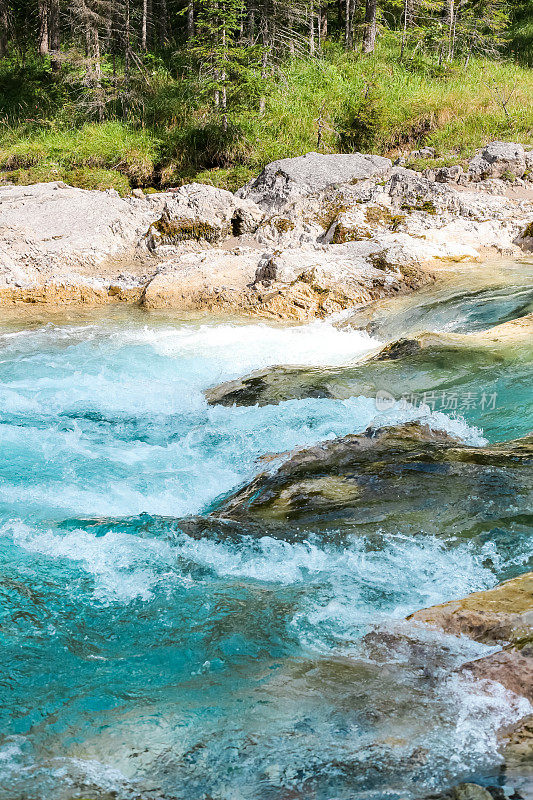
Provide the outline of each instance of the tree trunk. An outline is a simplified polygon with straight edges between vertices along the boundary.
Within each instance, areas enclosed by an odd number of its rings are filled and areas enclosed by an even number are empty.
[[[320,37],[323,42],[326,39],[328,34],[328,10],[326,5],[322,5],[319,10],[320,20]]]
[[[194,0],[189,0],[187,8],[187,40],[190,41],[193,39],[195,31],[194,14]]]
[[[47,0],[38,0],[39,31],[38,38],[38,50],[41,55],[45,55],[49,53],[48,34],[48,9]]]
[[[345,47],[348,51],[352,46],[352,29],[351,6],[351,0],[345,0]]]
[[[0,0],[0,57],[7,56],[9,36],[9,27],[8,12],[6,0]]]
[[[159,28],[160,34],[160,43],[163,47],[167,43],[168,37],[168,17],[167,0],[161,0],[160,5],[160,24]]]
[[[148,6],[148,0],[143,0],[142,11],[141,37],[141,47],[143,51],[147,51],[147,28]]]
[[[59,0],[50,0],[49,13],[49,42],[52,53],[51,62],[52,70],[56,72],[61,69],[60,52],[61,37]]]
[[[362,46],[362,52],[365,54],[373,53],[375,48],[377,17],[377,0],[366,0],[365,13],[365,25]]]
[[[454,44],[454,31],[455,17],[454,0],[446,0],[446,8],[445,12],[446,18],[446,24],[448,32],[447,59],[450,60],[453,58]]]
[[[309,13],[309,52],[312,57],[315,53],[315,28],[314,7],[313,2],[311,2]]]
[[[253,45],[255,36],[255,12],[253,8],[247,13],[246,22],[246,38],[247,42],[250,46]]]
[[[266,80],[268,72],[268,59],[270,42],[269,41],[269,29],[267,16],[264,13],[261,23],[262,47],[261,70],[261,79]],[[259,104],[259,114],[264,114],[266,107],[266,100],[264,96],[261,96]]]
[[[130,36],[130,5],[129,0],[124,0],[124,78],[125,92],[123,96],[123,115],[124,119],[127,119],[129,112],[130,71],[131,67]]]

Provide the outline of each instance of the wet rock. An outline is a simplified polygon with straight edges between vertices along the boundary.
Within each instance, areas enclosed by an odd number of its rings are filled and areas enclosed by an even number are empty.
[[[290,200],[320,191],[331,185],[348,183],[386,174],[392,165],[391,160],[380,156],[356,153],[352,154],[329,154],[309,153],[303,156],[279,160],[267,165],[260,175],[237,193],[239,197],[251,200],[268,210],[280,209]]]
[[[528,637],[533,636],[533,573],[526,574],[503,583],[493,589],[472,594],[464,598],[415,612],[408,619],[457,635],[465,634],[477,641],[493,644],[513,644],[520,649],[528,645]],[[533,437],[515,443],[518,457],[525,455],[524,450],[530,450],[533,442]],[[505,659],[500,663],[505,667]]]
[[[533,702],[533,643],[517,647],[509,647],[498,653],[465,664],[462,669],[468,671],[476,678],[494,681],[501,684],[514,693],[525,697]],[[533,610],[533,601],[531,606]]]
[[[342,522],[344,532],[351,530],[374,534],[377,522],[384,532],[390,524],[394,530],[410,531],[445,532],[451,525],[455,535],[468,535],[469,530],[490,529],[505,516],[509,527],[513,515],[519,518],[532,486],[533,437],[483,448],[466,446],[445,433],[413,423],[379,430],[369,428],[364,434],[345,436],[295,453],[275,470],[262,473],[249,484],[224,501],[215,513],[222,518],[260,520],[265,524],[312,524],[314,529],[326,529]]]
[[[527,349],[521,356],[526,358],[528,345],[533,341],[533,315],[530,314],[479,333],[469,334],[441,334],[427,333],[394,341],[377,350],[373,350],[355,364],[338,367],[301,367],[279,366],[258,370],[240,379],[226,382],[206,391],[206,398],[210,404],[231,405],[269,405],[292,399],[319,398],[345,399],[360,396],[375,398],[385,391],[390,397],[400,398],[415,393],[422,399],[426,393],[428,400],[448,382],[448,364],[453,361],[457,377],[469,378],[474,370],[499,367],[507,356],[511,356],[516,345]]]
[[[514,784],[524,787],[524,791],[519,790],[515,793],[508,791],[506,796],[514,800],[530,800],[531,794],[530,790],[533,785],[533,715],[530,715],[502,732],[503,748],[503,755],[505,759],[505,772],[507,780],[511,788]]]
[[[478,181],[490,178],[500,178],[504,176],[522,177],[527,170],[526,153],[522,144],[495,141],[480,150],[469,163],[468,174],[472,180]]]
[[[466,635],[477,641],[489,644],[499,644],[504,646],[502,650],[463,665],[462,671],[467,671],[476,678],[498,682],[514,693],[533,700],[533,573],[530,572],[503,583],[491,590],[475,593],[464,598],[415,612],[408,619],[415,622],[419,622],[455,635]]]
[[[451,800],[493,800],[493,797],[488,790],[476,784],[470,783],[464,783],[453,788],[450,793]]]

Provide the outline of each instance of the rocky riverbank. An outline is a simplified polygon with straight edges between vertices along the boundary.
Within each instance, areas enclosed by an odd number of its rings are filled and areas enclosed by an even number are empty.
[[[322,526],[339,530],[339,536],[373,536],[377,547],[380,538],[397,527],[406,535],[415,535],[420,530],[457,539],[490,536],[499,528],[510,527],[526,514],[531,493],[532,437],[481,447],[468,446],[448,434],[416,423],[376,430],[332,440],[291,454],[274,470],[265,471],[225,501],[212,513],[212,523],[228,525],[227,532],[231,537],[231,525],[240,521],[286,539],[306,538],[310,525],[315,532]],[[453,671],[467,679],[475,678],[489,694],[497,685],[533,703],[533,573],[529,572],[487,590],[412,613],[407,619],[408,625],[390,630],[378,627],[363,639],[369,658],[406,659],[416,663],[432,658],[439,662],[439,645],[446,653],[446,643],[434,644],[432,656],[416,634],[430,628],[452,636],[468,637],[492,648],[488,654],[454,667]],[[462,784],[431,797],[435,800],[527,800],[533,767],[532,716],[526,716],[510,729],[500,731],[505,781],[487,782],[488,789],[476,784]],[[190,523],[188,533],[208,526],[210,520]],[[394,523],[389,531],[392,508]]]
[[[326,155],[313,153],[269,164],[257,178],[235,194],[206,185],[192,184],[162,193],[146,195],[137,189],[132,197],[122,198],[113,190],[104,192],[75,189],[60,182],[0,188],[0,303],[82,304],[133,303],[148,309],[205,310],[209,312],[248,314],[291,320],[317,318],[374,299],[414,290],[430,280],[442,262],[477,261],[492,257],[516,256],[533,248],[533,154],[517,144],[494,142],[473,158],[467,171],[454,167],[417,173],[382,157],[362,154]]]

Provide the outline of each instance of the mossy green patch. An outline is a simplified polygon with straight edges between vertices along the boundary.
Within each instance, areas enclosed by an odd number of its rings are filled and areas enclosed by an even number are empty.
[[[413,211],[420,211],[429,214],[434,215],[437,213],[437,209],[432,201],[426,201],[420,198],[417,198],[417,201],[413,204],[406,202],[401,204],[401,209],[407,211],[409,214]]]
[[[161,235],[163,244],[173,244],[189,240],[204,241],[211,243],[217,242],[221,236],[221,230],[215,227],[206,222],[195,221],[187,218],[172,220],[163,217],[152,226]]]

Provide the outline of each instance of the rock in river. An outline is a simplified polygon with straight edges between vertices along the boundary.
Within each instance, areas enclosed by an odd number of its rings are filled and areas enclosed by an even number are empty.
[[[286,529],[290,525],[330,531],[341,525],[344,534],[356,532],[374,536],[377,525],[382,533],[444,533],[457,536],[484,536],[500,524],[509,535],[522,530],[523,518],[532,487],[533,437],[482,447],[467,446],[447,434],[416,423],[401,426],[368,430],[362,434],[345,436],[294,453],[275,470],[262,472],[249,484],[224,501],[214,513],[223,518],[247,520]]]

